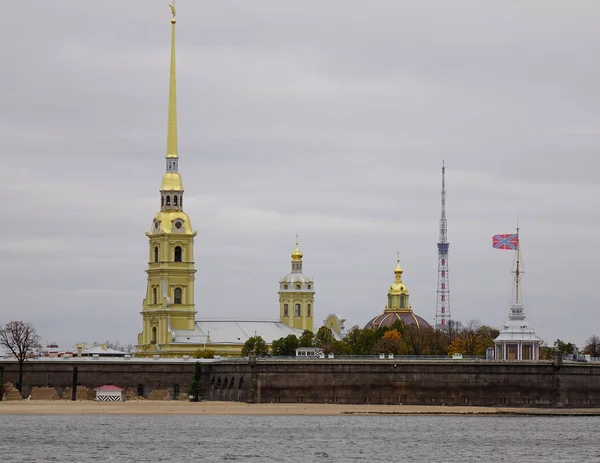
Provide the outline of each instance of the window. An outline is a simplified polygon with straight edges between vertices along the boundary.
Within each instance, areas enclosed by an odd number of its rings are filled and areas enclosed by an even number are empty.
[[[288,306],[287,302],[285,305],[284,303],[284,317],[288,317],[289,315]]]
[[[154,262],[158,262],[159,254],[159,249],[157,245],[154,249]]]
[[[313,286],[309,283],[307,286],[308,289],[310,290],[312,287]]]
[[[174,250],[174,261],[177,262],[182,262],[182,249],[180,246],[176,246]]]
[[[137,387],[137,396],[141,396],[140,397],[144,395],[144,385],[142,384],[138,384]]]
[[[406,296],[402,295],[400,297],[400,308],[405,308],[405,297]]]
[[[179,384],[175,384],[173,387],[173,397],[174,399],[178,399],[180,392],[180,388]]]
[[[175,195],[173,199],[173,204],[176,206],[178,203],[178,197]]]
[[[152,337],[151,342],[152,344],[156,344],[157,340],[157,329],[158,328],[154,327],[152,329]]]
[[[166,199],[166,205],[169,206],[170,204],[170,196],[167,196]]]
[[[288,284],[286,284],[288,283],[284,284],[284,289],[286,289],[287,291],[288,287]]]
[[[164,196],[161,196],[161,206],[164,206]]]
[[[301,316],[301,305],[300,303],[296,303],[295,306],[295,316],[297,317]]]
[[[174,293],[174,303],[177,304],[182,304],[182,289],[180,288],[175,288]]]
[[[181,196],[180,199],[180,205],[182,208],[183,204],[183,196]]]
[[[155,286],[152,291],[153,297],[153,304],[157,304],[157,289]]]
[[[295,288],[296,286],[296,290],[300,290],[301,289],[301,285],[300,283],[296,283]]]
[[[307,316],[310,317],[311,315],[311,304],[309,304],[311,303],[307,304]]]

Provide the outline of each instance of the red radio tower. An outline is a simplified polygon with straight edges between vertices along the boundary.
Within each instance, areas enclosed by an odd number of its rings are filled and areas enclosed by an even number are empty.
[[[451,321],[450,312],[449,283],[449,269],[448,262],[449,246],[447,234],[446,203],[445,180],[445,167],[443,161],[442,166],[442,180],[441,203],[441,217],[439,223],[439,240],[437,245],[438,249],[438,272],[437,295],[436,313],[435,322],[437,328],[443,328]]]

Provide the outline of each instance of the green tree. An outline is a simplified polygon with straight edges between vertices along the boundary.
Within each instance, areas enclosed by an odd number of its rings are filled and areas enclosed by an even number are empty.
[[[194,402],[198,402],[202,393],[201,376],[201,366],[200,362],[196,362],[195,367],[194,375],[193,375],[189,391],[190,400]]]
[[[281,338],[273,341],[271,347],[272,355],[279,356],[295,356],[296,350],[299,346],[299,340],[297,336],[291,334],[286,337]]]
[[[23,369],[25,360],[41,348],[40,341],[40,337],[31,323],[20,321],[11,321],[4,326],[0,331],[0,347],[4,347],[10,351],[17,360],[19,365],[19,374],[18,389],[22,395],[23,389]]]
[[[336,340],[330,328],[325,326],[321,326],[318,330],[315,339],[315,346],[323,348],[332,344]]]
[[[370,329],[365,329],[359,330],[358,334],[356,337],[355,343],[353,347],[353,355],[371,355],[375,344],[383,335],[386,329],[380,328],[376,330]]]
[[[564,355],[569,355],[573,354],[577,351],[577,347],[575,344],[571,343],[566,343],[562,341],[559,339],[557,339],[554,344],[554,348],[555,348],[557,353],[560,353]]]
[[[267,355],[268,351],[268,347],[267,347],[266,343],[262,337],[257,335],[249,338],[245,343],[242,349],[241,356],[246,357],[252,350],[258,356],[262,356]]]
[[[315,345],[315,336],[313,332],[308,330],[304,330],[299,339],[299,347],[314,347]]]
[[[199,349],[191,356],[194,358],[211,359],[215,357],[215,351],[210,349]]]
[[[448,354],[448,337],[445,331],[438,328],[434,329],[430,328],[428,329],[423,329],[422,333],[424,338],[424,349],[423,353],[426,355],[431,355],[444,356]]]

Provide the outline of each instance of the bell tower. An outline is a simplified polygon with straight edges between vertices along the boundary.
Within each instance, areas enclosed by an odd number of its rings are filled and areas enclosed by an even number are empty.
[[[193,231],[190,219],[183,209],[183,183],[178,168],[179,157],[178,153],[176,87],[175,44],[175,5],[171,3],[172,23],[168,122],[166,156],[166,169],[163,175],[160,190],[160,211],[156,214],[146,235],[149,239],[149,246],[146,295],[143,301],[142,318],[142,331],[138,336],[137,354],[158,353],[168,349],[168,345],[172,340],[172,330],[193,330],[195,323],[194,285],[195,275],[193,248],[196,232]]]
[[[303,254],[298,247],[298,236],[296,242],[296,247],[291,254],[291,272],[282,279],[279,283],[280,321],[295,329],[313,331],[314,323],[314,296],[315,292],[313,279],[303,274],[302,265]]]

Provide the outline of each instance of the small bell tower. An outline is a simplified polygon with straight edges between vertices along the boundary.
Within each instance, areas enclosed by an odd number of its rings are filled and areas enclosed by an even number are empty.
[[[279,286],[280,316],[280,321],[295,329],[313,331],[314,325],[314,299],[315,291],[313,279],[303,274],[303,254],[299,249],[298,235],[296,238],[296,246],[291,255],[291,272],[279,281]]]

